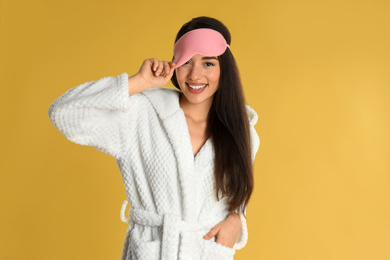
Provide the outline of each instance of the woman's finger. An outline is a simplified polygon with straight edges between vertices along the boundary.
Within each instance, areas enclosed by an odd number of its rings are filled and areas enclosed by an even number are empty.
[[[170,78],[172,77],[175,70],[174,68],[169,68],[169,72],[165,75]]]
[[[163,70],[164,69],[164,65],[162,61],[158,61],[158,65],[157,69],[155,73],[155,76],[159,76]]]
[[[169,69],[169,73],[168,71],[167,76],[171,77],[170,78],[172,77],[175,70],[174,66],[176,65],[176,64],[172,62],[168,62]]]
[[[215,227],[211,229],[209,233],[207,233],[204,237],[204,239],[208,239],[206,240],[210,239],[215,236],[218,232],[220,228],[217,224]]]
[[[163,75],[167,74],[166,67],[166,63],[167,62],[163,61],[162,62],[163,69],[161,74]]]
[[[159,61],[159,60],[154,58],[149,60],[152,62],[152,67],[153,71],[156,71],[158,67]]]
[[[161,76],[165,77],[169,74],[170,70],[169,72],[169,66],[168,62],[164,61],[162,61],[163,70],[161,72]]]

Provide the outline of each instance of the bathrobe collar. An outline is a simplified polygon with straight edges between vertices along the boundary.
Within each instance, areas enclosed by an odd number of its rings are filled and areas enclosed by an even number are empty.
[[[155,108],[161,119],[165,119],[179,110],[180,110],[179,98],[181,91],[176,89],[168,88],[152,88],[142,92],[148,98]],[[250,125],[253,126],[257,123],[258,119],[257,113],[248,105],[246,105],[246,108]]]
[[[181,91],[176,89],[168,88],[153,88],[142,92],[150,101],[156,110],[160,118],[164,120],[165,119],[179,110],[180,110],[179,98]]]

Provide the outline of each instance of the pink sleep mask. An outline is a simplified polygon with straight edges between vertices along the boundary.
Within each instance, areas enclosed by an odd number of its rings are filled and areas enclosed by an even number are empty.
[[[226,41],[222,34],[215,30],[211,29],[202,28],[189,31],[179,38],[179,40],[175,43],[173,51],[174,54],[172,62],[174,62],[176,68],[182,65],[192,58],[194,55],[199,54],[206,56],[217,56],[222,55],[229,46]]]

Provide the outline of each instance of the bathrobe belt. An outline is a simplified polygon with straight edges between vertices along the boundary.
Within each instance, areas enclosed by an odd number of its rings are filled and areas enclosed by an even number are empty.
[[[178,259],[179,251],[185,250],[183,246],[190,246],[194,243],[185,240],[191,239],[191,236],[179,236],[186,232],[193,232],[210,229],[222,220],[213,216],[205,220],[193,222],[182,220],[180,215],[171,213],[166,213],[162,215],[149,211],[132,207],[130,208],[129,213],[130,219],[125,219],[124,214],[125,210],[128,203],[127,200],[122,204],[121,215],[122,221],[129,224],[131,222],[146,226],[162,226],[161,256],[160,259],[169,260],[174,260]]]

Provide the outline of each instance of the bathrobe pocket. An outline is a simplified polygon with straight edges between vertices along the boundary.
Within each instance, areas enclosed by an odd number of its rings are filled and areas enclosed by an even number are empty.
[[[158,227],[146,227],[139,225],[135,224],[134,228],[130,232],[130,239],[127,252],[126,260],[160,260],[161,244],[161,239],[159,233]]]
[[[210,259],[211,260],[232,260],[236,250],[223,245],[216,242],[212,240],[213,239],[207,240],[203,239],[202,241],[204,248],[202,256],[202,260]]]
[[[146,242],[130,242],[129,247],[127,254],[126,260],[160,260],[160,244],[161,244],[159,240],[154,240],[156,241]]]

